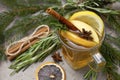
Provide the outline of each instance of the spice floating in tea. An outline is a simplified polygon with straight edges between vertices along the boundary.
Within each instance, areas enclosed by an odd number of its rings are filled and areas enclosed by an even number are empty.
[[[80,37],[85,39],[88,40],[93,41],[93,37],[91,37],[92,32],[90,31],[86,31],[83,27],[82,31],[78,31],[80,32],[79,35]]]

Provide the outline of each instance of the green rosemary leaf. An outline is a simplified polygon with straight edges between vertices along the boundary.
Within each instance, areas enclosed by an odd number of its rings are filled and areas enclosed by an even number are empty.
[[[96,80],[97,80],[97,75],[98,73],[90,69],[84,76],[84,79],[87,80],[91,80],[89,79]]]
[[[22,68],[23,70],[27,68],[33,63],[37,61],[41,61],[45,59],[49,54],[56,50],[60,47],[60,43],[56,34],[55,33],[47,37],[42,39],[38,42],[36,43],[28,49],[29,50],[25,52],[17,58],[16,59],[14,62],[13,61],[9,68],[14,70],[13,71],[11,74],[13,74],[20,71]],[[39,52],[37,55],[38,50]]]
[[[89,80],[92,74],[92,70],[89,70],[88,72],[84,74],[84,79]]]
[[[92,75],[92,80],[97,80],[97,72],[93,72]]]

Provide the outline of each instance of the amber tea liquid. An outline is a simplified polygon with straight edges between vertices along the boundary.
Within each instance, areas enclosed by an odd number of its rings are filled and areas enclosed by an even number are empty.
[[[98,44],[98,47],[92,48],[88,48],[81,46],[80,46],[76,44],[75,44],[69,40],[66,39],[61,36],[60,37],[61,41],[63,45],[62,46],[62,52],[64,57],[70,66],[74,69],[79,69],[86,66],[87,65],[89,65],[87,64],[93,61],[93,60],[90,54],[93,53],[94,53],[98,50],[99,46]],[[100,40],[100,37],[99,38]]]

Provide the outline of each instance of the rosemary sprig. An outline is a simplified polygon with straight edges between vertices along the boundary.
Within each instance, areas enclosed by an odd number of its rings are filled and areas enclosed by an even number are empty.
[[[84,79],[86,80],[90,80],[91,76],[92,78],[92,80],[96,80],[97,78],[97,72],[93,71],[94,70],[90,70],[84,75]]]
[[[60,47],[60,43],[56,34],[53,34],[47,37],[42,39],[38,42],[32,46],[31,47],[30,49],[25,52],[17,58],[15,60],[11,65],[9,68],[14,70],[11,74],[11,75],[15,74],[15,73],[20,71],[21,69],[25,69],[33,63],[37,61],[41,61],[45,59],[49,54],[56,50]]]

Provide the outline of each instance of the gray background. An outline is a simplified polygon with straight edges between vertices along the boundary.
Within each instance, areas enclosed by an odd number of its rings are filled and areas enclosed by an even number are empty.
[[[38,66],[45,62],[53,62],[52,57],[51,59],[51,55],[50,55],[42,62],[40,62],[32,64],[30,67],[23,72],[21,71],[13,76],[10,76],[10,74],[12,71],[12,70],[8,68],[10,66],[11,62],[9,61],[4,61],[0,62],[0,80],[36,80],[35,77],[35,71]],[[83,77],[84,73],[89,69],[87,65],[85,68],[84,68],[76,71],[71,68],[65,61],[66,60],[62,60],[64,61],[58,64],[61,65],[65,71],[66,73],[66,80],[84,80]],[[101,73],[99,73],[98,80],[106,80],[105,75]],[[120,9],[119,3],[116,3],[111,6],[116,9]],[[6,8],[2,5],[0,5],[0,12],[4,11]],[[62,58],[64,59],[63,56]],[[61,55],[62,57],[62,54]]]

